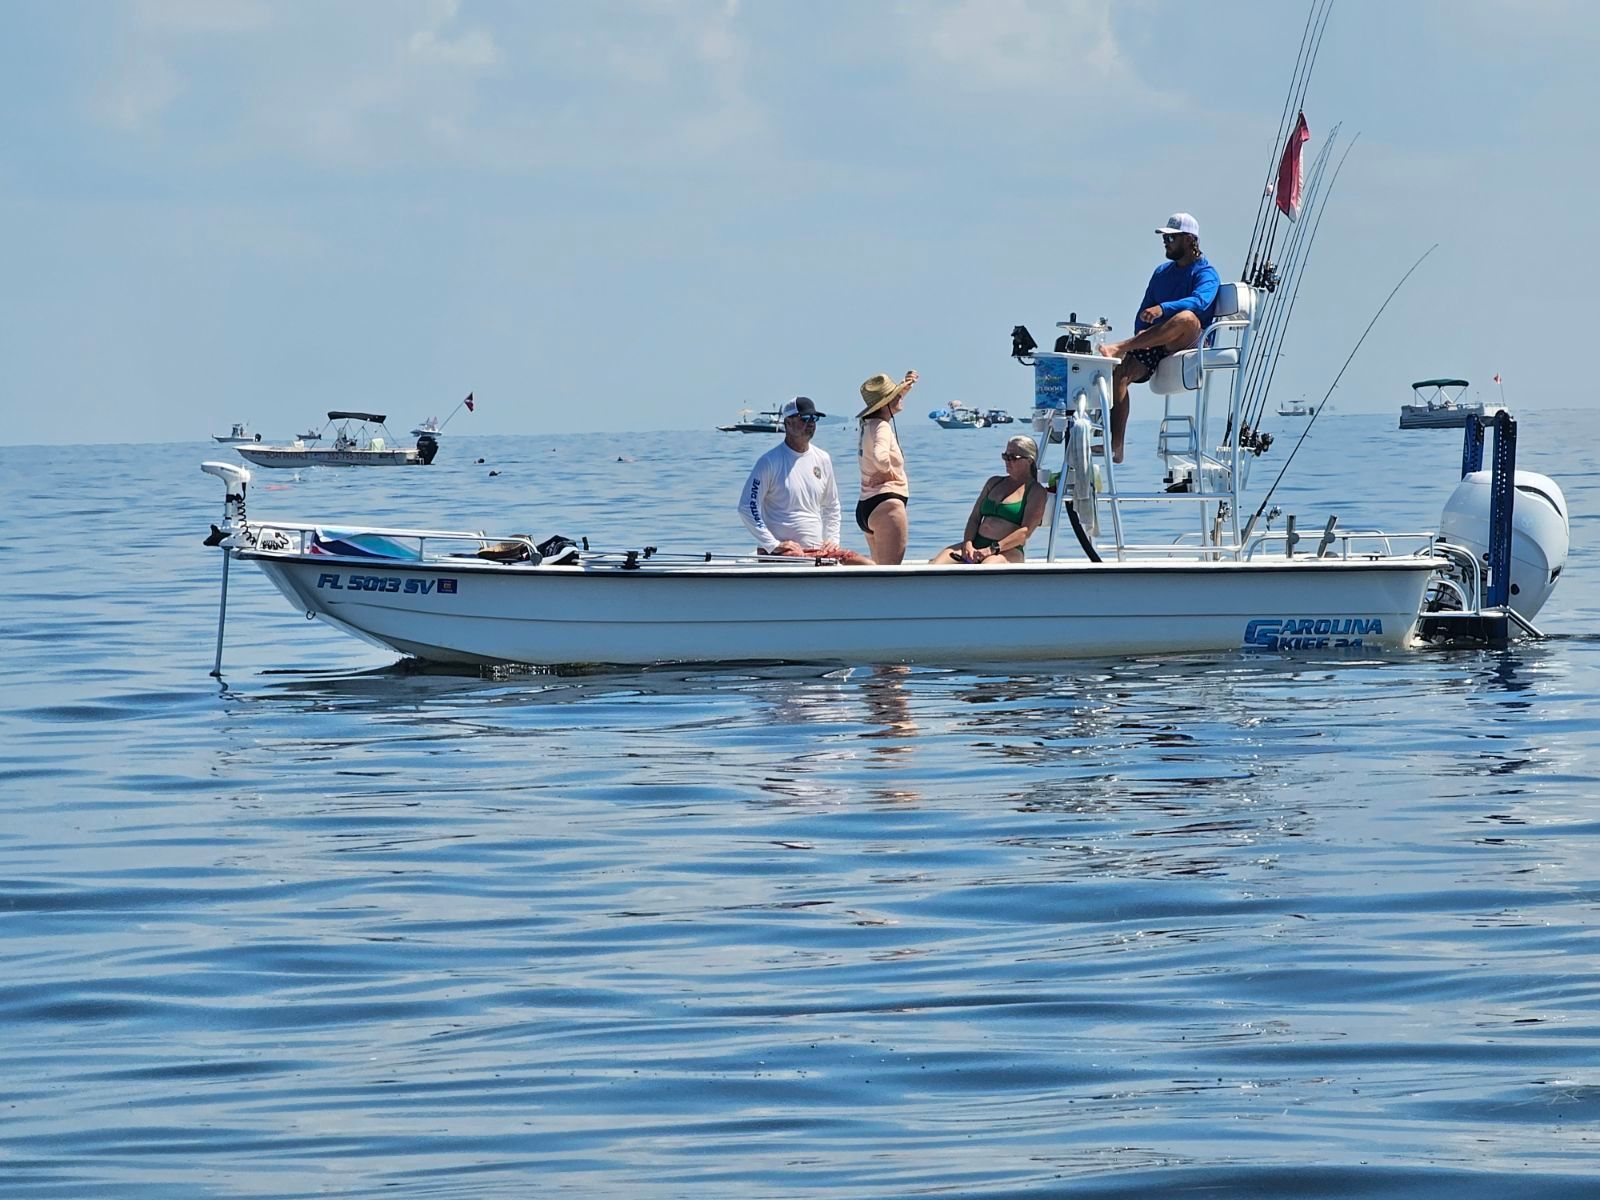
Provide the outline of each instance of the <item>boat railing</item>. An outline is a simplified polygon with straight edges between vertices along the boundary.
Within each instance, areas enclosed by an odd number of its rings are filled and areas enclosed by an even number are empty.
[[[1389,532],[1378,530],[1326,529],[1322,531],[1270,530],[1255,533],[1242,553],[1246,560],[1256,558],[1258,553],[1288,557],[1387,558],[1396,556],[1395,544],[1411,545],[1414,553],[1425,554],[1432,552],[1436,536],[1429,531]],[[1299,545],[1312,542],[1311,550],[1300,550]]]
[[[1474,612],[1481,610],[1486,585],[1485,563],[1473,549],[1448,542],[1441,537],[1435,537],[1432,548],[1441,556],[1453,563],[1461,573],[1462,582],[1442,574],[1435,582],[1456,594],[1463,611]]]
[[[391,527],[337,527],[318,522],[275,520],[269,523],[250,522],[250,541],[240,549],[372,563],[395,562],[460,564],[476,560],[486,566],[538,565],[542,558],[533,535]],[[648,562],[652,569],[685,569],[724,566],[760,565],[778,570],[817,567],[816,558],[738,553],[659,551],[655,547],[621,548],[590,547],[586,541],[580,557],[584,567],[634,570]],[[481,557],[479,551],[500,550],[502,557]],[[510,558],[517,548],[527,552],[522,558]]]

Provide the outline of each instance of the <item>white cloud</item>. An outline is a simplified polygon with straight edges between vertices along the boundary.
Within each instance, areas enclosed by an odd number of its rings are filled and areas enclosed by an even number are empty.
[[[948,0],[934,7],[922,4],[902,8],[914,60],[929,60],[932,66],[953,69],[953,82],[974,89],[1056,94],[1064,91],[1088,95],[1111,81],[1125,82],[1133,76],[1113,32],[1110,0]]]
[[[91,100],[92,111],[104,123],[129,133],[143,133],[155,124],[180,93],[181,84],[177,73],[166,59],[154,54],[138,54],[128,60],[97,89]]]
[[[132,11],[136,22],[142,28],[180,33],[244,33],[264,28],[270,23],[271,15],[266,5],[256,0],[137,0]]]
[[[410,55],[419,62],[467,68],[484,68],[496,66],[501,61],[501,53],[492,36],[480,29],[461,30],[452,37],[446,28],[453,24],[459,12],[459,0],[438,0],[432,10],[432,15],[408,38],[407,47]]]

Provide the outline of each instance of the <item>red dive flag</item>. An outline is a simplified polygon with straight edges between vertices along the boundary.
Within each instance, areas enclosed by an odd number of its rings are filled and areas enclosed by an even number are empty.
[[[473,394],[470,392],[463,402],[469,412],[475,411],[475,404]]]
[[[1278,171],[1275,201],[1278,208],[1292,221],[1297,220],[1301,207],[1303,175],[1302,166],[1302,153],[1304,145],[1309,139],[1309,131],[1303,112],[1301,112],[1286,144]]]

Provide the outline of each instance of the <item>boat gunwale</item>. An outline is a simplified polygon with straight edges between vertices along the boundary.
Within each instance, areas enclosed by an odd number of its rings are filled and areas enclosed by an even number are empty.
[[[1085,559],[1025,562],[975,572],[970,564],[905,563],[901,564],[819,565],[808,561],[720,563],[640,561],[629,567],[625,559],[557,564],[493,561],[464,555],[458,561],[369,557],[240,547],[233,550],[238,559],[283,565],[357,567],[375,573],[404,571],[438,574],[478,573],[493,578],[522,578],[537,574],[552,574],[562,578],[601,578],[698,580],[743,578],[792,582],[796,579],[962,577],[984,580],[1011,575],[1144,574],[1159,575],[1194,572],[1281,573],[1286,570],[1353,571],[1437,571],[1447,560],[1431,553],[1319,557],[1224,559],[1177,558],[1160,560],[1091,562]]]

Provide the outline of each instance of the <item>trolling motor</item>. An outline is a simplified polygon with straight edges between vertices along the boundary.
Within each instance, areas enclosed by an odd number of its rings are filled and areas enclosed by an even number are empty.
[[[212,676],[220,678],[231,549],[235,533],[247,533],[246,518],[246,491],[251,478],[250,471],[231,463],[213,461],[202,463],[201,470],[222,480],[226,489],[222,526],[213,524],[204,545],[222,547],[222,570],[216,645]]]

